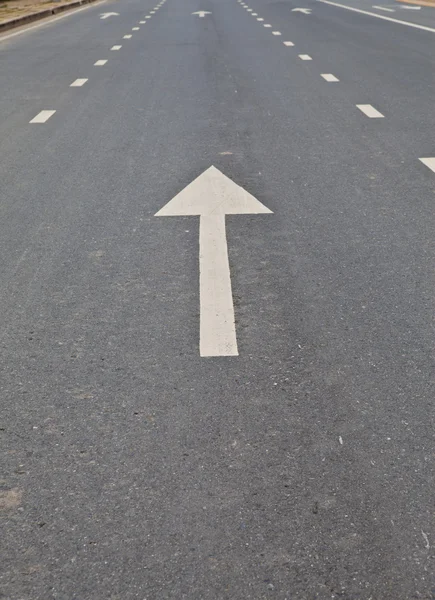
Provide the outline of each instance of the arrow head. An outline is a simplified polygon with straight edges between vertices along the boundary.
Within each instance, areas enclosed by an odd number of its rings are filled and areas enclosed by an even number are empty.
[[[215,167],[211,166],[180,192],[169,202],[154,215],[157,216],[191,216],[195,215],[206,216],[232,214],[260,214],[273,213],[265,206],[249,193],[226,176]]]

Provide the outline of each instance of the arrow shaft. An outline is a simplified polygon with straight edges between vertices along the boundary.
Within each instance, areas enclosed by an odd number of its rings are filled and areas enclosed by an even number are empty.
[[[200,233],[199,237],[200,247],[199,269],[200,273],[200,355],[204,357],[219,356],[234,356],[238,355],[233,302],[225,223],[225,215],[200,216]]]

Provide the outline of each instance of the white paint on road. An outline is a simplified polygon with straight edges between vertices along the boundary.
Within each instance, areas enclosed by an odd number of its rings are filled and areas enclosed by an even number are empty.
[[[55,114],[56,110],[43,110],[35,116],[29,123],[45,123],[49,118]]]
[[[226,214],[271,214],[270,210],[245,190],[212,166],[186,187],[158,212],[154,216],[200,216],[199,237],[200,319],[200,353],[201,357],[234,356],[238,355],[234,310],[225,223]]]
[[[382,114],[371,105],[369,104],[365,104],[361,105],[356,105],[356,107],[368,117],[371,118],[384,118],[384,115]]]
[[[144,21],[139,21],[140,24],[146,24],[146,21],[142,20]]]
[[[84,78],[82,79],[77,79],[69,86],[72,87],[81,87],[89,80]]]
[[[211,12],[205,11],[198,11],[191,14],[194,15],[198,15],[200,19],[201,18],[204,18],[206,14],[207,15],[212,13]]]
[[[312,57],[306,54],[302,54],[298,55],[301,60],[306,61],[311,61],[312,59]]]
[[[264,18],[257,18],[257,21],[261,22],[264,21]]]
[[[290,41],[284,41],[283,43],[285,46],[292,47],[294,46],[294,43]]]
[[[273,31],[272,34],[276,36],[280,36],[281,34],[281,32],[277,31]]]
[[[132,35],[130,34],[126,34],[128,35],[124,35],[123,38],[124,39],[131,39],[132,37]]]
[[[337,82],[340,80],[332,74],[321,74],[321,77],[325,79],[328,82]]]
[[[421,162],[435,173],[435,157],[429,157],[425,158],[419,158],[419,159]]]
[[[145,19],[150,19],[153,17],[149,16],[146,16]]]
[[[273,26],[269,24],[264,24],[264,27],[266,28],[270,28]]]
[[[312,9],[308,8],[295,8],[291,10],[293,11],[291,12],[300,12],[307,15],[310,15],[312,11]]]
[[[362,14],[372,16],[380,19],[414,28],[435,33],[435,28],[433,28],[405,21],[391,17],[352,7],[328,0],[316,0],[319,2],[329,5],[341,8]]]
[[[106,13],[101,13],[100,15],[100,19],[103,20],[104,20],[112,16],[119,16],[119,13],[113,12],[110,12]]]
[[[113,51],[120,50],[122,47],[122,45],[115,45],[110,49]]]
[[[141,29],[138,27],[134,27],[133,26],[132,31],[138,31]]]
[[[252,13],[251,16],[257,17],[258,15],[258,13]]]
[[[395,9],[387,8],[388,7],[377,6],[373,5],[372,8],[385,11],[386,12],[395,12]]]
[[[109,61],[105,60],[97,60],[94,64],[94,66],[103,66]]]
[[[9,39],[29,32],[35,29],[47,26],[56,22],[60,20],[77,14],[90,8],[94,8],[106,2],[106,0],[100,0],[102,1],[93,4],[89,4],[81,8],[75,9],[70,11],[66,11],[65,13],[60,15],[53,18],[49,18],[42,20],[42,22],[26,27],[20,28],[19,31],[15,31],[9,34],[0,36],[0,43],[1,43]]]

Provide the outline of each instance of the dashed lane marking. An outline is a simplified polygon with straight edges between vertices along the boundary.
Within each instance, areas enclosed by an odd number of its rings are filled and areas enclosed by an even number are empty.
[[[281,32],[277,31],[273,31],[272,34],[276,36],[280,36],[281,34]]]
[[[264,24],[264,27],[266,28],[270,28],[273,26],[269,24]]]
[[[425,158],[419,158],[420,161],[431,170],[435,173],[435,157],[429,157]]]
[[[311,61],[312,59],[312,57],[306,54],[302,54],[298,55],[301,60],[307,61]]]
[[[94,66],[103,66],[109,61],[105,60],[97,60],[94,64]]]
[[[321,77],[327,81],[328,82],[337,82],[340,80],[332,74],[321,74]]]
[[[264,18],[257,18],[257,21],[261,22],[264,21]]]
[[[128,35],[124,35],[123,38],[124,39],[131,39],[132,37],[132,35],[130,34],[126,34]]]
[[[121,49],[122,47],[122,45],[114,45],[111,49],[112,51],[116,51]]]
[[[132,31],[138,31],[141,29],[138,27],[134,27],[133,26]]]
[[[372,105],[368,104],[365,104],[361,105],[356,105],[356,107],[368,117],[371,118],[385,118],[383,117],[385,116],[375,109]]]
[[[294,46],[294,43],[290,41],[284,41],[283,43],[285,46],[292,47]]]
[[[56,111],[57,110],[43,110],[35,116],[29,123],[44,123],[52,116],[53,116]]]
[[[81,78],[77,79],[69,86],[72,87],[81,87],[89,80],[85,78],[81,79],[79,79]]]

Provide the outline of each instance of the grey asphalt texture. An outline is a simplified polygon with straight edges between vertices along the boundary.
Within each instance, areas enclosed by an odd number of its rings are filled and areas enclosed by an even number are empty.
[[[234,0],[170,0],[129,40],[121,39],[156,5],[150,0],[120,0],[99,5],[0,43],[0,268],[1,598],[8,600],[330,600],[434,600],[434,561],[435,235],[435,174],[417,159],[435,155],[435,35],[310,0],[249,0],[249,6],[274,27],[268,30]],[[274,215],[227,216],[227,232],[239,349],[239,357],[201,358],[199,354],[198,217],[154,218],[155,212],[212,164],[267,205]],[[428,10],[393,16],[433,26],[435,11]],[[386,118],[369,120],[354,105],[372,103]],[[57,110],[46,124],[33,125],[28,122],[43,109]],[[341,82],[327,84],[319,74],[332,72]],[[90,78],[82,88],[68,87],[77,78]],[[101,21],[100,12],[117,11],[121,15]],[[291,11],[298,6],[313,8],[310,16]],[[198,9],[212,12],[202,19],[190,14]],[[361,0],[343,3],[370,9]],[[299,60],[299,53],[312,55],[310,63]],[[109,59],[104,67],[92,66],[97,59]]]

